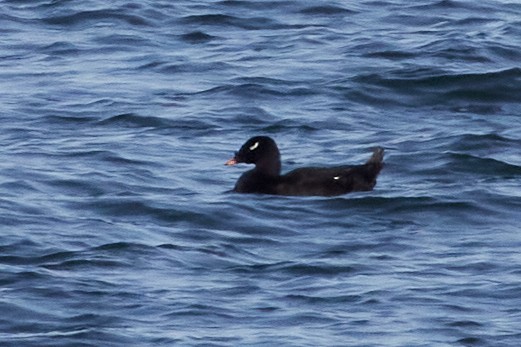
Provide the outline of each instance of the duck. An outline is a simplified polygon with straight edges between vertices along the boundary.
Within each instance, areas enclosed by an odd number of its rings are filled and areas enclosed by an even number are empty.
[[[331,167],[306,167],[295,169],[281,176],[281,163],[280,154],[277,144],[270,136],[254,136],[245,142],[232,158],[225,162],[225,165],[230,166],[241,163],[254,164],[254,168],[243,173],[236,183],[232,191],[238,193],[263,194],[293,196],[337,196],[353,192],[370,191],[375,187],[377,178],[383,167],[384,148],[375,146],[371,157],[362,165],[346,165]]]

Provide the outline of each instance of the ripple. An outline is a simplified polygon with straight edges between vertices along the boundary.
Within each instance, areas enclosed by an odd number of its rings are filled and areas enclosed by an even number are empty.
[[[219,4],[228,7],[232,7],[252,9],[262,10],[271,9],[276,9],[290,7],[294,6],[294,2],[290,0],[270,1],[262,1],[250,0],[246,1],[242,0],[224,0],[219,2]]]
[[[60,42],[56,42],[50,45],[46,46],[42,48],[42,51],[52,55],[75,55],[80,54],[81,50],[78,46],[66,41],[62,41]]]
[[[457,343],[465,345],[481,345],[485,342],[483,339],[475,337],[465,337],[467,338],[463,338],[456,341]]]
[[[494,148],[509,148],[517,143],[521,144],[521,140],[517,140],[508,138],[494,133],[487,134],[464,134],[456,137],[453,146],[461,150],[491,149]]]
[[[406,71],[392,72],[387,76],[376,74],[363,75],[356,77],[355,81],[364,85],[384,88],[383,94],[378,97],[381,101],[386,95],[388,100],[394,99],[393,93],[401,94],[405,96],[410,96],[410,102],[417,104],[448,104],[450,99],[453,103],[458,101],[498,103],[503,102],[518,102],[517,89],[521,87],[521,69],[514,68],[503,70],[480,73],[456,74],[448,74],[431,70],[418,69]],[[367,92],[366,101],[373,97],[369,94],[373,89],[369,88]]]
[[[459,320],[461,321],[456,321],[448,323],[447,324],[448,326],[455,327],[465,327],[478,328],[483,326],[484,325],[478,322],[466,320]]]
[[[152,24],[142,16],[127,14],[121,11],[113,10],[92,10],[90,11],[83,11],[61,16],[49,17],[42,18],[44,22],[51,25],[62,26],[68,27],[73,26],[82,25],[90,22],[97,21],[124,22],[131,25],[138,26],[149,26]]]
[[[194,31],[189,33],[181,35],[181,39],[186,42],[196,44],[209,42],[217,38],[216,36],[213,36],[205,33],[201,31]]]
[[[294,28],[301,28],[305,26],[301,25],[292,25],[280,23],[273,19],[266,17],[241,17],[217,13],[214,14],[192,15],[181,18],[184,24],[196,26],[211,26],[230,27],[234,27],[246,30],[278,30]]]
[[[452,160],[450,166],[454,171],[469,172],[478,175],[487,175],[499,177],[509,177],[521,175],[521,166],[511,164],[492,158],[484,158],[468,154],[454,153],[449,153]]]
[[[116,125],[121,126],[145,128],[149,127],[151,128],[168,126],[170,123],[166,120],[162,118],[158,117],[148,116],[142,116],[135,114],[129,113],[127,114],[121,114],[109,117],[100,121],[99,120],[99,125]]]
[[[341,15],[357,13],[357,12],[347,9],[343,7],[330,5],[329,6],[325,5],[327,6],[312,6],[301,10],[300,12],[304,14],[311,15],[319,15],[328,16]]]

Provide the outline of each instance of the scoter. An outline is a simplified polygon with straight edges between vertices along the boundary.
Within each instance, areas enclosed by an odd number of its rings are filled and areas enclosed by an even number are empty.
[[[371,191],[376,183],[376,179],[383,166],[383,159],[384,149],[380,147],[375,148],[372,155],[365,164],[352,166],[320,167],[306,167],[293,170],[283,175],[280,174],[281,170],[280,152],[274,140],[266,136],[255,136],[246,141],[233,158],[227,161],[224,165],[234,165],[238,163],[254,164],[255,168],[242,174],[232,191],[239,193],[250,193],[295,196],[335,196],[357,191]]]

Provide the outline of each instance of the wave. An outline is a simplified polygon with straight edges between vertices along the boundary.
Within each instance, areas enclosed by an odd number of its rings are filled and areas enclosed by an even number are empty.
[[[353,14],[358,12],[343,7],[331,5],[325,5],[321,6],[312,6],[304,8],[300,12],[307,15],[312,15],[331,16],[340,15]]]
[[[289,25],[283,25],[270,18],[262,17],[245,18],[229,15],[221,14],[192,15],[182,18],[183,22],[188,25],[219,26],[229,26],[247,30],[253,30],[270,29],[270,30],[287,28]]]
[[[448,140],[452,140],[451,148],[461,151],[474,151],[478,150],[497,151],[509,151],[512,147],[521,146],[521,140],[507,137],[496,133],[486,133],[484,134],[465,134],[449,137]]]
[[[121,11],[109,9],[99,10],[81,11],[67,15],[46,17],[42,18],[42,21],[47,24],[55,26],[73,26],[82,25],[93,21],[97,22],[101,21],[122,22],[135,26],[152,26],[151,22],[142,16],[129,14],[124,11]]]
[[[304,97],[317,94],[317,91],[309,87],[296,87],[275,85],[266,83],[241,83],[237,84],[230,84],[222,85],[198,92],[197,95],[209,96],[222,95],[222,94],[249,99],[255,99],[269,97]]]
[[[454,74],[428,69],[420,69],[393,71],[385,73],[376,73],[356,76],[353,80],[360,85],[358,95],[369,101],[395,103],[402,105],[410,104],[417,105],[444,105],[456,102],[495,103],[517,103],[519,99],[518,91],[521,87],[521,68],[513,68],[495,71],[489,71],[481,73],[464,73]],[[397,97],[397,94],[408,98]]]
[[[192,62],[174,63],[163,61],[153,61],[145,64],[137,68],[141,70],[146,70],[150,69],[156,72],[163,74],[195,73],[202,73],[216,71],[227,70],[233,67],[231,64],[224,62]]]
[[[110,125],[123,125],[128,127],[149,128],[147,127],[153,128],[170,126],[171,122],[163,118],[150,116],[143,116],[131,113],[121,114],[109,117],[99,121],[98,124],[103,126]]]
[[[214,124],[211,119],[207,120],[201,117],[186,116],[182,118],[169,118],[150,116],[144,116],[132,113],[127,113],[108,117],[102,120],[98,120],[95,125],[106,127],[118,127],[135,128],[154,129],[170,131],[184,131],[188,130],[196,132],[205,132],[214,131],[221,127],[217,124]]]
[[[50,55],[56,55],[60,56],[65,55],[65,56],[72,55],[77,55],[81,53],[83,51],[78,46],[70,42],[62,41],[58,41],[54,43],[53,43],[42,48],[41,51]]]
[[[180,36],[183,41],[194,44],[206,43],[211,41],[217,39],[217,36],[210,35],[204,32],[200,31],[192,31],[192,32],[184,34]]]
[[[279,9],[286,8],[294,6],[294,1],[290,0],[271,1],[269,0],[265,1],[265,0],[260,1],[256,0],[224,0],[217,3],[220,5],[226,7],[241,8],[262,10],[271,9]]]
[[[491,158],[477,156],[468,154],[449,152],[449,154],[451,161],[448,165],[452,171],[461,172],[468,172],[477,175],[484,175],[498,177],[513,177],[521,175],[521,166],[510,164],[500,160]]]
[[[181,20],[181,22],[186,25],[197,26],[213,26],[232,27],[247,30],[272,30],[295,29],[301,29],[310,26],[316,26],[313,24],[287,24],[279,22],[274,19],[266,17],[242,17],[219,13],[211,13],[213,14],[195,15],[184,16]]]

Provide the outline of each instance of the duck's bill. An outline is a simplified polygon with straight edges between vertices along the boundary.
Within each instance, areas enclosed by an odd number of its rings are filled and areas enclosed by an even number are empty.
[[[231,166],[237,164],[237,162],[236,158],[231,158],[233,159],[228,159],[230,160],[226,161],[225,165],[227,166]]]

